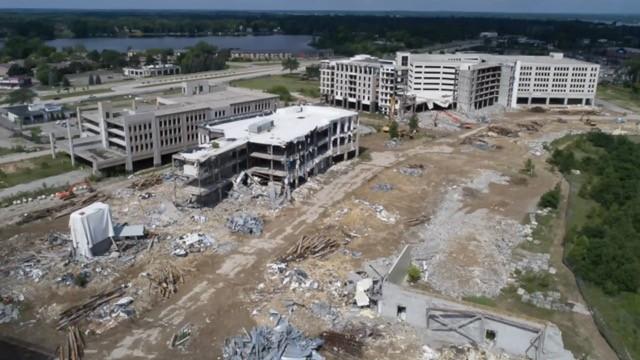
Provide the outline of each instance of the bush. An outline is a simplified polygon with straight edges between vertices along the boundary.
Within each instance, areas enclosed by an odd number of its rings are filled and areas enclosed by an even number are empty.
[[[284,102],[288,102],[293,101],[293,98],[288,89],[288,88],[282,85],[278,85],[271,87],[268,91],[268,92],[279,96],[280,100]]]
[[[421,271],[417,266],[412,264],[408,269],[407,271],[408,281],[412,283],[414,283],[421,279],[422,275]]]
[[[538,203],[538,208],[547,208],[558,209],[560,201],[560,197],[561,193],[560,184],[557,184],[554,189],[548,191],[542,195]]]

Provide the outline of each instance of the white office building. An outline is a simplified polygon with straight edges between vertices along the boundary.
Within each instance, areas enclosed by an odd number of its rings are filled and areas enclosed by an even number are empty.
[[[453,108],[466,112],[474,112],[493,107],[514,108],[525,106],[568,106],[573,105],[592,106],[596,93],[599,65],[563,57],[562,53],[552,53],[547,56],[509,56],[467,53],[445,54],[413,54],[406,52],[397,52],[395,60],[383,60],[362,54],[347,60],[323,61],[321,65],[321,93],[327,103],[346,108],[387,114],[393,109],[396,114],[400,107],[410,110],[421,111],[436,108]]]

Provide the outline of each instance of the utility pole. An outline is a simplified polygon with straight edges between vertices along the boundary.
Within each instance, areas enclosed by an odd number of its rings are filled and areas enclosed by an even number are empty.
[[[51,152],[51,155],[54,160],[56,158],[55,143],[55,137],[52,131],[51,133],[50,131],[49,136]]]
[[[71,128],[69,119],[68,117],[66,121],[67,129],[67,134],[69,145],[69,150],[71,162],[72,167],[75,167],[75,159],[74,152],[73,141],[71,133]]]

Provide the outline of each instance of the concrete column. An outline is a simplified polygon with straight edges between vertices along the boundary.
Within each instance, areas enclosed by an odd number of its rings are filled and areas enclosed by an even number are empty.
[[[161,166],[161,148],[160,144],[159,119],[154,117],[151,124],[152,131],[151,134],[152,138],[153,158],[153,166]]]
[[[52,158],[54,159],[56,158],[55,143],[55,138],[53,133],[49,133],[50,146]]]
[[[76,108],[76,124],[80,132],[80,137],[82,137],[83,132],[83,128],[81,110],[79,106],[77,107]]]
[[[355,133],[355,157],[357,158],[359,155],[359,133],[358,129],[359,123],[359,116],[356,116],[354,120],[355,120],[355,125],[354,129]]]
[[[102,144],[105,149],[109,147],[108,143],[107,120],[107,113],[109,113],[109,118],[111,115],[111,108],[110,104],[100,102],[98,103],[99,119],[99,124]]]
[[[69,146],[70,159],[71,161],[72,167],[75,167],[75,155],[74,151],[73,138],[71,132],[71,128],[70,123],[68,118],[67,120],[67,135]]]

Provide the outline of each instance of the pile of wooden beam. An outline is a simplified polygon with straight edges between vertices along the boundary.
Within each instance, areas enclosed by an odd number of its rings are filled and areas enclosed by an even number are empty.
[[[150,281],[150,291],[152,288],[164,298],[168,298],[178,291],[178,284],[184,283],[184,277],[183,272],[172,264],[164,265],[157,275],[148,274],[147,276]]]
[[[83,358],[85,346],[85,342],[79,329],[75,326],[69,326],[66,340],[64,344],[58,348],[58,360],[79,360]]]
[[[490,132],[492,132],[501,136],[512,137],[518,137],[519,135],[517,131],[503,126],[495,125],[491,125],[486,129]]]
[[[309,257],[318,258],[334,251],[339,248],[340,244],[335,240],[322,235],[319,234],[310,236],[306,235],[302,236],[298,242],[286,251],[286,252],[278,261],[285,262],[300,261]]]
[[[144,177],[134,180],[130,186],[130,188],[140,191],[142,191],[159,184],[162,183],[163,178],[160,174],[156,174],[150,176]]]
[[[57,326],[57,331],[67,326],[72,325],[83,319],[93,311],[103,305],[114,299],[121,297],[125,294],[125,286],[118,286],[117,288],[102,292],[92,297],[87,301],[79,305],[73,306],[64,311],[60,314]]]
[[[78,210],[96,202],[104,202],[110,197],[104,193],[96,192],[89,195],[74,202],[69,202],[69,206],[60,211],[54,215],[54,218],[57,219],[61,217],[66,216],[77,210]]]
[[[430,217],[426,215],[422,215],[417,217],[407,219],[405,222],[406,225],[412,227],[417,226],[424,223],[428,222],[430,219]]]

